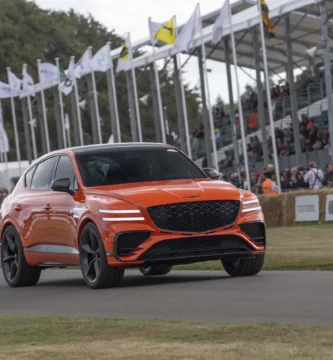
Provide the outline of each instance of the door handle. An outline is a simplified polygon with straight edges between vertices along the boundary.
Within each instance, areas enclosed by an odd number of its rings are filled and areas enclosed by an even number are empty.
[[[52,209],[50,208],[52,208],[50,204],[46,204],[48,205],[44,206],[44,209],[48,211]]]
[[[22,206],[20,205],[16,205],[15,208],[16,211],[21,211],[22,210]]]

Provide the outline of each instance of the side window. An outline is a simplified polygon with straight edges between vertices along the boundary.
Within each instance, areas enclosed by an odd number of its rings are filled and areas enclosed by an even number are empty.
[[[49,190],[53,176],[55,166],[57,162],[58,157],[54,156],[42,162],[38,165],[36,170],[33,176],[31,187],[32,189],[41,190]]]
[[[69,178],[71,182],[70,184],[70,188],[74,190],[75,184],[75,172],[74,167],[72,161],[69,156],[63,155],[64,156],[60,156],[60,157],[55,175],[55,179],[64,178]]]
[[[30,188],[35,169],[37,168],[35,166],[32,168],[26,173],[25,178],[25,187]]]

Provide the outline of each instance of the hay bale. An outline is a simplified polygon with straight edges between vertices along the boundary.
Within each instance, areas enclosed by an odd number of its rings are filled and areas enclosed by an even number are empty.
[[[333,194],[333,189],[326,188],[319,190],[301,190],[284,193],[275,196],[271,196],[259,195],[258,198],[263,210],[265,220],[267,227],[273,227],[292,226],[296,225],[295,218],[296,217],[295,208],[296,197],[299,196],[315,195],[319,195],[320,222],[325,222],[326,202],[326,195]]]

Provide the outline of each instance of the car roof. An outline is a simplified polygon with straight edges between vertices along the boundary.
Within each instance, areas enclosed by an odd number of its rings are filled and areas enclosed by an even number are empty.
[[[73,152],[77,154],[88,154],[108,150],[110,151],[115,150],[127,149],[140,151],[142,149],[171,148],[175,148],[172,146],[167,144],[159,143],[150,143],[146,142],[138,143],[133,142],[129,143],[124,143],[104,144],[100,144],[81,146],[69,148],[65,149]]]

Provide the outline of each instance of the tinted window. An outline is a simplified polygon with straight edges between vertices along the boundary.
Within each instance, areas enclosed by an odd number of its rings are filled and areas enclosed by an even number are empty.
[[[28,171],[25,176],[25,186],[29,188],[31,185],[31,183],[34,173],[36,167],[34,167]]]
[[[56,164],[58,158],[59,157],[55,156],[44,161],[39,164],[34,174],[31,186],[32,189],[43,190],[48,190],[50,187],[54,171],[54,168]]]
[[[77,154],[77,160],[84,185],[88,187],[128,183],[156,181],[183,179],[193,179],[206,177],[190,160],[177,150],[161,148],[147,149],[141,148],[139,149],[114,149],[98,153],[86,154]]]
[[[55,179],[64,178],[68,178],[72,181],[71,182],[70,188],[73,189],[74,188],[74,184],[75,172],[74,167],[72,161],[69,156],[61,156],[58,163],[57,169],[55,175]]]

